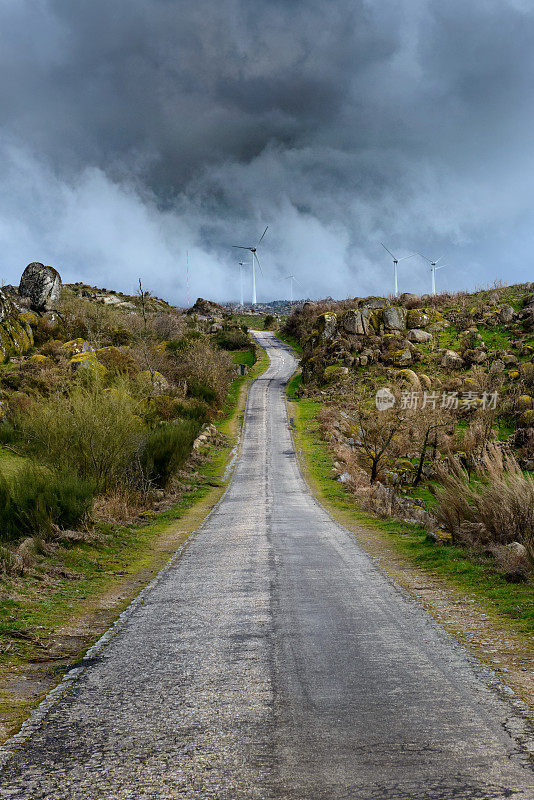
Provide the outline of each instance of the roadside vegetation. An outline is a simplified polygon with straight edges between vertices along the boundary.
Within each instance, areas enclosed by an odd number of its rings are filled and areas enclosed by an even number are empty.
[[[498,586],[503,590],[503,607],[514,606],[513,598],[522,598],[512,616],[533,622],[534,530],[534,303],[533,284],[463,294],[421,298],[409,294],[399,298],[358,298],[340,303],[307,303],[288,318],[279,335],[286,341],[299,344],[302,352],[302,373],[291,380],[288,391],[295,403],[294,414],[303,427],[299,434],[306,445],[324,491],[365,515],[394,531],[402,530],[402,546],[410,550],[414,558],[486,586],[486,595]]]

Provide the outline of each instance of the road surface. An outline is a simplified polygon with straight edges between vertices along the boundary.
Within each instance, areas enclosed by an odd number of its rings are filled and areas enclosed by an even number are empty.
[[[473,668],[465,652],[432,622],[426,612],[384,577],[348,532],[339,527],[311,497],[297,466],[282,388],[296,365],[292,355],[269,333],[256,336],[268,349],[272,366],[250,389],[241,453],[227,494],[173,566],[147,594],[122,627],[0,773],[0,798],[96,800],[175,798],[227,800],[427,800],[534,799],[533,774],[519,745],[507,731],[517,723],[512,708],[489,687],[482,671]]]

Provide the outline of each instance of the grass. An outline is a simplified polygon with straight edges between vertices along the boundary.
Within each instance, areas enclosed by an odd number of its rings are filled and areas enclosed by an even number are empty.
[[[413,565],[440,578],[474,598],[484,607],[484,611],[522,635],[534,633],[534,587],[530,584],[511,584],[493,570],[491,561],[471,555],[467,550],[458,547],[438,545],[428,538],[426,530],[418,526],[392,521],[386,521],[357,509],[355,498],[339,482],[332,479],[332,459],[326,443],[320,439],[315,417],[321,406],[318,402],[307,399],[296,400],[294,393],[296,377],[288,385],[288,392],[291,399],[290,411],[295,427],[294,433],[297,447],[308,479],[318,497],[340,522],[358,535],[358,528],[362,526],[387,535],[387,542]],[[416,495],[427,499],[423,489],[419,489]]]
[[[228,437],[223,447],[206,447],[208,458],[188,480],[188,486],[179,501],[169,510],[156,514],[147,513],[147,524],[116,527],[101,525],[98,537],[73,543],[64,542],[46,554],[42,567],[21,577],[4,578],[0,586],[0,741],[13,734],[42,697],[81,656],[163,566],[169,558],[199,525],[226,489],[225,470],[242,424],[246,395],[250,380],[266,369],[270,360],[264,350],[258,348],[258,358],[247,378],[236,378],[232,383],[224,405],[216,422],[218,429]],[[35,674],[38,669],[39,690],[24,698],[2,689],[17,674]],[[63,632],[70,643],[60,653],[57,648]],[[68,630],[83,631],[73,642],[68,639]],[[1,463],[4,467],[4,451],[0,450]]]
[[[289,336],[279,331],[274,331],[275,335],[282,341],[289,345],[301,356],[303,352],[303,349],[301,345],[298,340],[291,336]]]
[[[247,349],[245,350],[235,351],[231,353],[232,359],[235,364],[243,364],[250,368],[252,368],[255,362],[255,352],[251,349]]]
[[[265,320],[268,315],[258,314],[251,315],[241,314],[234,314],[233,317],[237,321],[239,325],[246,325],[248,329],[265,331]]]

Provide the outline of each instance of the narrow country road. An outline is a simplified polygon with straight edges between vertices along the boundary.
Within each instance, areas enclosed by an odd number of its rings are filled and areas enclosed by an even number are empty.
[[[483,670],[474,668],[463,650],[433,624],[426,612],[383,576],[350,534],[337,525],[312,498],[298,469],[282,390],[296,363],[291,355],[270,333],[256,334],[271,357],[271,367],[250,389],[241,453],[228,492],[199,532],[126,620],[125,624],[49,713],[44,724],[9,761],[0,775],[0,798],[108,800],[171,798],[238,800],[266,798],[284,800],[474,800],[534,798],[533,773],[514,735],[522,734],[514,710],[492,690]]]

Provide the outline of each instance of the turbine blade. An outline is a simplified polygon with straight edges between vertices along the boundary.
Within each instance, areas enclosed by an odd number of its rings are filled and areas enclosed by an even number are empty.
[[[241,246],[237,246],[233,245],[232,247],[234,248],[241,249],[251,250],[251,248],[249,247]]]
[[[415,256],[417,254],[413,253],[409,255],[398,259],[399,262],[403,260],[405,260]]]
[[[254,252],[253,251],[253,256],[255,259],[257,263],[259,268],[262,275],[264,275],[259,259],[256,253]]]
[[[441,256],[441,257],[437,259],[434,263],[436,264],[445,256]]]
[[[268,227],[267,225],[263,233],[258,242],[258,246],[264,237],[268,229]]]
[[[381,242],[380,243],[385,250],[391,255],[394,260],[396,260],[395,256],[394,256],[388,248]]]
[[[430,259],[424,255],[418,252],[416,254],[423,258],[425,260],[430,263],[432,263]]]
[[[447,266],[446,264],[444,265],[439,265],[441,266],[434,268],[437,270],[441,269]]]

